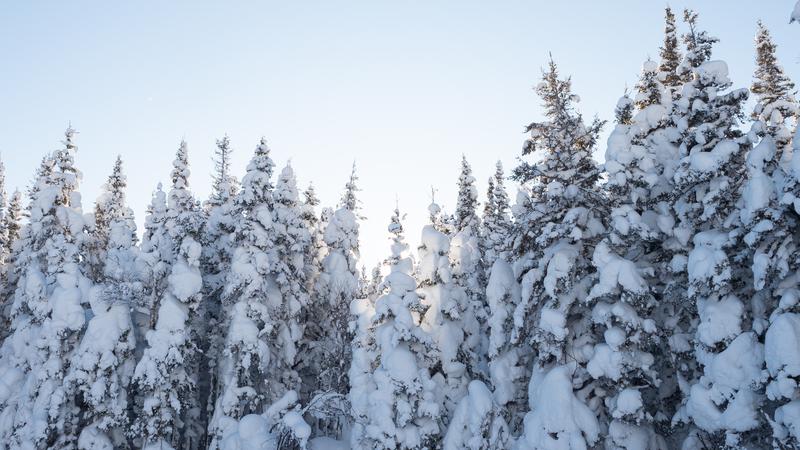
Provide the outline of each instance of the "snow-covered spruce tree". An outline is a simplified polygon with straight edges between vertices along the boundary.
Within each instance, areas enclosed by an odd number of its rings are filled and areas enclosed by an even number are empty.
[[[92,250],[97,251],[103,266],[101,272],[93,274],[97,284],[90,294],[89,303],[93,314],[64,381],[67,386],[78,395],[80,407],[79,417],[80,435],[78,445],[83,448],[125,448],[128,444],[126,434],[129,424],[128,390],[135,366],[134,353],[136,342],[130,307],[142,297],[142,288],[135,266],[138,251],[135,224],[132,211],[125,203],[125,177],[122,172],[121,159],[118,158],[95,208],[95,225],[90,241]]]
[[[512,431],[516,431],[524,414],[526,405],[525,387],[522,381],[526,378],[525,367],[521,365],[522,355],[531,351],[527,345],[512,345],[511,334],[514,328],[514,312],[520,297],[520,288],[509,262],[500,257],[493,265],[487,285],[486,293],[489,310],[489,345],[488,350],[489,372],[494,402],[501,408],[504,419],[511,427]]]
[[[281,296],[281,304],[272,314],[272,318],[276,325],[274,332],[274,354],[270,369],[269,381],[271,393],[271,401],[277,400],[290,390],[300,391],[300,379],[296,369],[298,353],[303,334],[303,324],[300,316],[308,306],[309,299],[305,276],[305,253],[311,242],[311,236],[303,221],[302,212],[293,169],[288,164],[279,175],[274,189],[273,236],[276,256],[271,271]]]
[[[330,215],[324,230],[323,238],[328,250],[322,264],[322,271],[317,281],[313,303],[310,306],[310,314],[316,318],[316,324],[308,323],[307,335],[311,348],[309,358],[316,363],[313,372],[317,377],[316,391],[338,393],[344,395],[349,387],[347,376],[351,355],[350,304],[357,297],[359,288],[358,283],[359,230],[358,221],[359,202],[356,196],[358,191],[354,166],[338,209]]]
[[[798,208],[797,194],[799,174],[796,154],[800,140],[795,135],[792,152],[790,126],[796,122],[797,102],[791,90],[794,86],[778,63],[775,53],[776,48],[766,28],[759,22],[756,38],[756,70],[752,90],[757,100],[753,114],[754,121],[748,138],[758,144],[748,154],[746,162],[747,178],[742,195],[740,215],[744,228],[744,246],[740,245],[741,256],[751,268],[754,293],[751,301],[752,329],[763,338],[765,361],[769,376],[766,391],[767,401],[764,408],[773,429],[773,445],[777,448],[790,448],[800,444],[800,416],[794,413],[800,404],[800,394],[792,377],[800,376],[800,368],[793,361],[800,359],[800,349],[795,343],[800,327],[798,302],[799,294],[796,267],[797,244]]]
[[[5,167],[2,161],[0,161],[0,224],[3,223],[8,205],[8,197],[5,185]],[[0,231],[0,276],[4,271],[5,262],[10,252],[10,243],[8,239],[7,232],[3,227]]]
[[[657,78],[657,65],[651,61],[646,61],[638,84],[635,102],[625,96],[618,103],[615,127],[609,138],[606,152],[607,194],[611,208],[609,226],[601,242],[595,247],[592,261],[598,274],[587,299],[592,308],[591,316],[594,331],[592,356],[585,368],[607,395],[596,411],[601,427],[605,432],[607,448],[634,449],[638,448],[665,449],[668,445],[656,432],[654,421],[662,428],[668,428],[669,424],[658,388],[661,383],[654,355],[663,355],[666,351],[660,338],[656,320],[659,294],[664,290],[654,268],[663,268],[664,252],[660,249],[662,235],[659,224],[670,223],[671,215],[660,213],[660,195],[670,190],[669,182],[664,179],[665,165],[662,146],[673,148],[663,134],[671,98]]]
[[[800,22],[800,1],[797,2],[799,3],[796,3],[792,13],[790,17],[790,23],[796,22],[794,21]]]
[[[237,198],[237,208],[241,211],[236,224],[235,247],[230,271],[227,276],[223,293],[223,307],[226,312],[225,343],[218,374],[219,386],[213,417],[209,425],[209,433],[213,436],[210,448],[218,448],[220,439],[224,430],[246,415],[252,412],[259,412],[274,399],[268,398],[267,374],[270,368],[274,344],[272,337],[277,325],[272,313],[281,305],[281,296],[271,272],[276,256],[273,238],[273,185],[271,179],[274,166],[266,141],[263,137],[255,150],[242,181],[242,188]]]
[[[574,107],[577,98],[571,91],[571,79],[559,79],[557,65],[551,60],[537,91],[542,98],[546,121],[531,123],[526,129],[532,134],[523,147],[523,156],[542,150],[543,159],[534,164],[523,161],[514,171],[515,178],[532,192],[532,203],[517,223],[514,251],[517,256],[515,271],[521,281],[521,299],[514,312],[513,344],[531,344],[533,371],[530,383],[528,400],[531,411],[526,415],[524,431],[517,444],[519,449],[581,448],[595,444],[599,438],[600,429],[594,412],[586,405],[604,401],[604,392],[595,389],[595,383],[585,367],[590,355],[583,349],[592,343],[590,311],[585,301],[592,283],[594,268],[590,262],[594,247],[605,229],[601,218],[606,216],[605,201],[597,186],[600,171],[591,156],[602,122],[596,119],[588,126]]]
[[[470,379],[486,378],[487,364],[485,356],[487,330],[486,321],[488,313],[485,301],[485,277],[486,269],[483,264],[483,250],[480,219],[477,211],[478,195],[471,167],[463,154],[458,182],[458,194],[454,219],[454,228],[451,235],[450,246],[450,259],[454,290],[454,295],[458,302],[465,341],[463,349],[466,353],[468,375]]]
[[[390,223],[391,255],[386,262],[390,273],[383,279],[388,292],[376,300],[372,324],[374,336],[374,353],[375,360],[372,364],[371,381],[374,385],[367,401],[370,409],[363,435],[356,435],[351,447],[355,449],[415,449],[436,448],[441,439],[437,419],[440,413],[435,392],[436,383],[432,381],[427,368],[431,363],[425,359],[432,353],[430,336],[418,325],[418,316],[422,306],[416,293],[416,283],[412,276],[412,261],[408,254],[408,246],[404,241],[400,212],[396,209]]]
[[[755,38],[756,54],[756,68],[751,91],[756,97],[758,102],[753,112],[753,117],[755,121],[753,129],[759,137],[768,136],[774,141],[776,148],[775,161],[787,161],[791,155],[789,151],[792,138],[792,132],[786,121],[794,121],[798,108],[797,102],[793,90],[795,85],[788,77],[779,63],[776,54],[777,46],[772,40],[769,30],[759,20],[757,33]]]
[[[510,201],[504,185],[505,176],[501,162],[497,160],[495,174],[488,180],[487,199],[485,204],[483,218],[484,260],[483,264],[486,269],[487,278],[496,259],[508,257],[512,225],[510,214]]]
[[[665,17],[664,40],[663,44],[659,51],[660,60],[658,68],[658,79],[672,96],[678,93],[680,87],[684,81],[677,71],[681,61],[681,57],[676,26],[675,16],[670,7],[668,5],[665,9]]]
[[[442,415],[444,425],[446,426],[458,403],[465,394],[470,378],[468,371],[471,360],[472,350],[466,341],[465,324],[467,313],[465,290],[455,287],[449,259],[450,247],[450,240],[447,235],[437,230],[433,224],[423,226],[419,250],[419,264],[417,268],[418,293],[421,303],[426,309],[420,324],[423,330],[430,335],[433,342],[431,358],[436,362],[432,368],[434,382],[438,384],[437,389],[443,406]]]
[[[202,278],[200,270],[202,217],[197,203],[189,190],[188,148],[185,142],[181,142],[173,163],[172,186],[167,196],[166,220],[164,225],[169,239],[160,240],[158,245],[169,245],[168,249],[156,248],[157,252],[171,260],[167,272],[166,286],[158,300],[154,328],[146,332],[147,347],[136,367],[133,381],[142,398],[132,432],[139,444],[146,448],[194,448],[200,437],[194,423],[200,412],[195,393],[197,381],[197,337],[191,328],[197,319],[197,312],[202,296]]]
[[[104,279],[106,252],[109,243],[110,227],[111,222],[124,214],[129,214],[132,218],[132,212],[125,205],[125,196],[124,191],[127,185],[127,180],[122,171],[122,160],[118,155],[111,174],[101,189],[101,194],[95,202],[94,217],[94,225],[92,229],[86,251],[86,257],[88,265],[88,273],[95,282],[100,282]]]
[[[376,298],[374,294],[353,300],[351,304],[351,314],[354,318],[354,335],[352,341],[352,359],[348,374],[350,386],[346,396],[350,404],[350,413],[353,419],[353,423],[350,432],[350,441],[355,449],[364,448],[358,446],[366,442],[366,428],[370,421],[371,409],[370,397],[376,389],[372,378],[373,364],[377,360],[375,336],[372,322],[375,312],[375,302]],[[378,284],[383,282],[382,277]]]
[[[678,221],[673,234],[685,253],[677,252],[672,261],[672,271],[685,272],[687,281],[688,308],[676,311],[678,326],[692,336],[694,360],[682,365],[678,374],[685,402],[672,421],[690,425],[684,448],[749,446],[762,433],[757,430],[765,424],[758,410],[758,390],[762,381],[763,347],[750,328],[747,300],[753,293],[748,288],[749,271],[733,254],[733,249],[740,244],[740,222],[736,204],[745,176],[745,157],[751,145],[737,127],[748,92],[745,88],[726,92],[731,85],[726,64],[722,61],[709,61],[715,39],[697,29],[697,14],[687,10],[684,15],[690,30],[684,37],[688,51],[680,69],[692,73],[691,81],[683,86],[680,98],[676,101],[672,119],[682,136],[680,147],[681,162],[674,176],[676,191],[673,208]],[[674,342],[682,336],[674,331],[670,339],[674,349],[678,349]]]
[[[166,194],[163,190],[162,184],[158,183],[147,209],[147,214],[145,218],[143,235],[137,262],[137,267],[143,282],[144,294],[140,301],[131,306],[137,330],[137,341],[140,347],[146,345],[145,338],[147,331],[155,328],[160,300],[166,289],[170,268],[174,260],[173,245],[167,229],[167,205]]]
[[[75,397],[63,379],[68,371],[85,322],[85,313],[82,304],[91,288],[91,283],[80,268],[80,249],[86,240],[85,226],[81,210],[80,195],[77,190],[81,175],[74,165],[74,158],[77,148],[74,143],[75,131],[68,127],[65,134],[64,148],[55,152],[39,172],[29,210],[30,217],[24,242],[25,250],[20,252],[17,263],[18,277],[12,312],[12,333],[4,342],[0,370],[7,389],[3,397],[2,443],[10,448],[68,448],[76,444],[78,430]]]
[[[320,226],[321,222],[320,218],[317,214],[316,209],[320,204],[320,201],[316,194],[313,184],[309,184],[307,188],[303,193],[303,200],[301,204],[301,216],[305,228],[308,232],[311,239],[310,243],[304,252],[304,268],[306,283],[306,292],[312,292],[321,271],[322,261],[325,255],[325,246],[323,236],[323,230]]]
[[[0,222],[0,227],[5,233],[8,251],[4,257],[3,266],[0,273],[0,307],[0,343],[4,341],[11,329],[11,303],[15,284],[17,278],[16,261],[21,250],[21,246],[19,241],[22,224],[22,197],[19,191],[15,190],[8,205],[7,209]]]
[[[800,319],[800,276],[795,265],[790,261],[795,261],[798,249],[797,242],[793,239],[791,243],[775,249],[770,256],[774,259],[773,264],[778,269],[775,275],[769,277],[764,289],[760,291],[779,298],[777,306],[769,315],[769,327],[765,334],[764,345],[765,362],[769,377],[766,392],[769,408],[776,408],[770,417],[773,430],[773,447],[778,448],[796,448],[800,443],[800,391],[797,380],[800,375]],[[775,221],[775,234],[779,236],[784,233],[784,229],[796,229],[798,220],[796,215],[800,210],[800,201],[795,193],[784,197],[793,208],[794,215],[785,214]],[[796,186],[800,177],[800,158],[792,157],[790,183]],[[793,155],[800,154],[800,126],[793,139]],[[784,277],[788,267],[791,271]],[[756,149],[764,145],[763,141]],[[753,264],[755,270],[758,264]]]
[[[218,395],[217,364],[224,345],[224,333],[217,332],[225,321],[222,305],[222,292],[226,275],[230,269],[237,212],[235,200],[239,187],[237,179],[231,174],[231,162],[233,151],[229,138],[226,134],[222,139],[217,140],[213,158],[212,187],[210,196],[204,203],[205,222],[202,237],[203,252],[201,266],[204,284],[203,299],[199,313],[203,319],[200,324],[200,349],[202,353],[199,384],[197,389],[199,402],[203,409],[201,416],[201,428],[206,431]],[[206,435],[199,445],[206,447]]]

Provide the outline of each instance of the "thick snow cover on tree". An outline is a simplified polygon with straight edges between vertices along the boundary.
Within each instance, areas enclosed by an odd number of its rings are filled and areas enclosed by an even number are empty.
[[[433,200],[427,210],[431,221],[420,230],[406,230],[397,207],[389,223],[390,252],[384,263],[369,271],[359,259],[360,195],[355,165],[336,207],[321,205],[312,185],[300,193],[295,168],[288,164],[277,172],[265,138],[258,142],[240,182],[231,169],[232,143],[227,136],[217,141],[211,195],[201,203],[190,191],[188,144],[180,143],[167,184],[155,187],[139,239],[133,211],[126,205],[127,176],[118,157],[90,213],[83,213],[76,131],[68,128],[61,148],[43,157],[25,194],[6,187],[5,166],[0,162],[0,449],[296,450],[383,449],[629,450],[784,449],[800,447],[800,133],[795,85],[777,59],[777,45],[764,23],[755,23],[755,68],[750,89],[734,87],[728,65],[715,54],[716,39],[703,30],[696,12],[683,11],[683,25],[668,7],[657,60],[644,60],[634,87],[607,109],[615,115],[606,142],[599,142],[602,120],[584,121],[569,77],[561,75],[552,57],[535,89],[542,101],[542,119],[531,124],[512,178],[517,198],[512,206],[502,163],[493,164],[487,184],[480,187],[465,156],[459,160],[458,195],[449,215]],[[407,231],[421,236],[414,253],[405,240]],[[591,155],[604,152],[602,166]]]

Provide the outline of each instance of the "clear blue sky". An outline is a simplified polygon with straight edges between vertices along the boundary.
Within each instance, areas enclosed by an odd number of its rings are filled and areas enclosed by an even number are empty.
[[[408,217],[409,240],[414,244],[426,219],[431,185],[438,187],[437,201],[452,210],[461,153],[472,163],[482,193],[497,158],[512,168],[524,138],[522,126],[540,117],[539,100],[532,90],[551,51],[564,74],[571,74],[583,114],[609,119],[625,86],[634,86],[641,63],[649,56],[656,58],[663,27],[663,2],[635,0],[616,1],[327,1],[86,2],[40,1],[7,3],[0,15],[0,109],[0,151],[7,167],[9,189],[26,187],[41,156],[57,147],[69,120],[79,132],[78,166],[84,173],[82,188],[85,210],[89,210],[118,153],[124,157],[129,181],[129,200],[140,226],[155,183],[168,180],[171,160],[181,138],[189,141],[193,189],[201,199],[208,195],[214,139],[228,132],[235,148],[234,168],[240,176],[261,134],[268,137],[278,169],[290,158],[303,186],[312,179],[324,204],[334,204],[339,198],[353,160],[357,160],[366,220],[362,225],[362,252],[368,265],[387,255],[386,227],[396,195]],[[800,26],[787,24],[795,0],[746,1],[698,0],[671,4],[677,11],[688,5],[700,11],[700,25],[721,39],[713,58],[728,61],[736,87],[749,85],[754,66],[752,42],[757,18],[766,22],[779,46],[779,58],[795,81],[800,82]]]

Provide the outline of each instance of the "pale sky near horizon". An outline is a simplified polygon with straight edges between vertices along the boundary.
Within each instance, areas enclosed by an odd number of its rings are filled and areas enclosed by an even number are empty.
[[[0,14],[0,107],[2,111],[0,153],[7,169],[7,190],[26,188],[42,155],[57,148],[69,121],[79,132],[77,165],[84,174],[81,191],[88,212],[118,153],[123,157],[129,184],[128,198],[140,228],[153,190],[159,181],[168,184],[172,158],[182,137],[189,143],[193,190],[201,200],[209,193],[214,140],[228,133],[235,149],[233,168],[239,179],[260,136],[267,136],[278,171],[290,159],[303,188],[312,180],[324,205],[336,205],[355,159],[366,220],[360,225],[363,262],[370,266],[389,254],[386,227],[397,197],[404,212],[409,243],[415,246],[427,216],[431,185],[438,189],[436,201],[452,212],[461,154],[472,163],[481,197],[498,158],[510,172],[524,140],[523,126],[541,117],[540,101],[533,91],[551,51],[563,74],[570,75],[585,118],[613,119],[613,108],[626,86],[633,87],[643,60],[657,58],[663,35],[663,2],[629,0],[608,2],[584,1],[440,1],[154,2],[35,1],[7,3]],[[670,3],[679,15],[684,6],[700,12],[700,26],[721,39],[712,58],[727,60],[735,87],[749,86],[754,66],[753,38],[757,19],[763,20],[777,41],[779,58],[791,77],[800,84],[800,25],[787,23],[796,0],[745,1],[699,0]],[[604,138],[596,152],[600,160],[605,149]],[[516,188],[507,183],[513,200]]]

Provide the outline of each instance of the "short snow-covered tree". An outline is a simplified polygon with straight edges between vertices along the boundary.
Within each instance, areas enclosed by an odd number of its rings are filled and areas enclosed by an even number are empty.
[[[472,350],[466,341],[465,324],[468,306],[465,290],[455,287],[449,259],[450,247],[450,240],[447,235],[437,230],[432,223],[423,227],[419,252],[419,264],[417,268],[420,302],[426,309],[420,324],[423,330],[432,337],[434,354],[430,355],[436,360],[434,367],[434,380],[440,383],[439,390],[444,406],[443,415],[445,425],[466,391],[470,378],[468,371]]]
[[[374,336],[374,354],[375,360],[372,364],[371,381],[374,385],[367,401],[370,408],[363,434],[350,444],[353,449],[415,449],[433,448],[440,439],[437,419],[440,413],[435,391],[436,384],[430,377],[426,358],[430,355],[432,343],[428,334],[419,326],[418,317],[421,306],[416,292],[416,283],[412,276],[412,261],[408,254],[408,246],[404,241],[400,212],[396,209],[389,226],[392,243],[390,256],[386,262],[389,272],[384,279],[387,292],[376,300],[372,325]]]
[[[128,390],[135,366],[134,352],[136,345],[135,333],[131,317],[131,307],[142,296],[142,288],[135,266],[137,256],[136,231],[132,210],[125,203],[125,178],[119,157],[95,207],[95,226],[90,241],[102,259],[103,265],[102,270],[94,275],[98,284],[90,294],[89,302],[93,315],[73,358],[73,363],[64,381],[79,397],[81,402],[79,447],[88,447],[90,442],[97,448],[125,448],[128,443],[126,434],[129,424],[129,411]]]
[[[359,202],[356,195],[359,189],[356,184],[357,179],[354,166],[338,209],[326,221],[323,238],[327,248],[327,254],[322,261],[322,270],[315,286],[313,303],[309,306],[310,312],[317,320],[316,324],[307,324],[307,338],[310,342],[311,350],[310,360],[316,361],[316,390],[323,392],[334,392],[345,395],[349,386],[347,375],[350,364],[352,332],[350,328],[350,304],[358,296],[359,290],[358,261],[359,253],[359,231],[358,218]]]
[[[510,214],[510,201],[504,183],[505,178],[502,163],[498,160],[494,175],[488,180],[487,199],[484,209],[483,220],[484,257],[483,263],[486,270],[487,278],[496,259],[508,257],[512,225]]]

